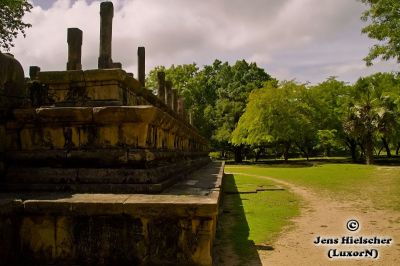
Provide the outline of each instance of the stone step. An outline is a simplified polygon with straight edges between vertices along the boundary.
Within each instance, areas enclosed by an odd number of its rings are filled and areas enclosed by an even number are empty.
[[[151,167],[168,162],[178,161],[207,156],[207,152],[192,152],[160,150],[144,149],[127,149],[121,148],[119,149],[101,149],[79,150],[44,150],[22,151],[10,151],[6,152],[5,157],[8,165],[16,165],[33,166],[35,167],[52,165],[73,167],[71,166],[82,166],[87,167],[99,165],[103,167],[112,166],[112,167],[129,165],[130,167],[141,168]]]
[[[70,184],[64,183],[60,184],[36,183],[10,183],[2,184],[2,186],[5,191],[12,192],[18,191],[19,192],[33,192],[31,191],[40,192],[52,191],[61,192],[91,193],[132,193],[153,194],[161,192],[178,181],[183,176],[177,175],[164,180],[160,183],[150,184],[100,184],[96,183],[92,184],[87,183],[83,184]]]
[[[141,193],[156,193],[161,191],[180,178],[201,167],[209,162],[209,158],[202,158],[195,160],[188,160],[177,163],[171,163],[167,165],[149,169],[117,168],[81,168],[31,167],[12,167],[8,168],[4,182],[0,185],[0,189],[4,191],[67,191],[90,192],[95,193],[100,192]]]

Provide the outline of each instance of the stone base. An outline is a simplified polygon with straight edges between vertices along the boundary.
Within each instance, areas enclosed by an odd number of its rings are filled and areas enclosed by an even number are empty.
[[[211,163],[205,167],[191,174],[187,178],[158,195],[126,194],[31,194],[0,194],[0,255],[0,265],[171,265],[212,265],[212,248],[216,226],[221,183],[223,175],[223,163]]]
[[[193,171],[200,168],[210,162],[209,157],[202,157],[192,160],[184,160],[172,163],[165,162],[165,165],[152,168],[139,169],[133,168],[104,168],[72,167],[68,168],[54,167],[22,167],[17,165],[8,167],[4,181],[0,185],[0,191],[9,192],[31,192],[35,191],[61,192],[92,193],[160,193]]]

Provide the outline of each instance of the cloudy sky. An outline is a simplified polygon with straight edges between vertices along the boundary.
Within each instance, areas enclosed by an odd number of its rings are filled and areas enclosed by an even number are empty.
[[[113,41],[113,61],[122,63],[124,69],[137,74],[137,46],[146,46],[146,71],[158,65],[184,64],[196,62],[200,66],[212,63],[216,58],[233,63],[237,60],[244,59],[255,62],[273,76],[279,79],[295,79],[301,82],[318,83],[333,75],[344,81],[353,82],[359,77],[380,71],[398,71],[399,65],[394,62],[383,62],[377,61],[373,67],[366,67],[363,60],[374,41],[361,34],[361,29],[365,24],[359,19],[365,6],[357,0],[114,0]],[[97,68],[99,40],[99,1],[91,0],[32,0],[34,7],[24,19],[33,25],[28,29],[26,38],[19,37],[15,42],[15,47],[11,51],[24,67],[27,76],[29,65],[38,65],[43,70],[65,70],[67,58],[67,27],[77,27],[83,30],[82,61],[84,69]]]

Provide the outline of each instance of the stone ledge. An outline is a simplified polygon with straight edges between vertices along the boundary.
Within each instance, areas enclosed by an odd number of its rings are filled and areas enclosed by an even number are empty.
[[[46,84],[55,84],[77,82],[90,82],[94,81],[97,82],[114,80],[122,83],[127,75],[125,71],[120,69],[93,69],[91,70],[81,70],[59,71],[43,71],[38,73],[38,79],[42,82]]]
[[[207,140],[200,136],[193,127],[171,115],[164,112],[159,108],[149,105],[143,105],[139,106],[119,106],[97,107],[52,107],[32,109],[18,109],[14,110],[15,120],[7,122],[7,128],[12,129],[20,127],[21,125],[28,126],[35,126],[39,122],[44,124],[56,125],[57,123],[84,124],[92,123],[101,125],[106,124],[135,123],[144,123],[154,125],[167,130],[175,129],[175,131],[184,131],[193,136],[199,141],[205,144]]]
[[[212,266],[212,249],[216,228],[221,181],[223,177],[223,163],[213,163],[196,172],[161,195],[81,194],[49,193],[0,194],[0,231],[5,233],[0,240],[0,261],[7,265],[202,265]]]
[[[70,166],[79,165],[102,165],[103,167],[112,166],[120,166],[127,165],[132,166],[148,164],[154,165],[159,162],[163,163],[167,161],[171,161],[181,160],[186,158],[207,157],[208,152],[204,151],[193,152],[183,151],[148,149],[118,148],[120,149],[89,149],[81,150],[74,148],[67,150],[45,150],[23,151],[9,151],[5,152],[5,157],[7,162],[10,166],[23,162],[24,166],[31,166],[40,167],[55,163],[62,164],[64,163]]]
[[[220,190],[223,174],[224,164],[217,163],[213,162],[190,174],[183,180],[175,184],[165,191],[160,194],[155,195],[141,194],[84,194],[62,193],[25,193],[21,194],[9,193],[4,193],[0,194],[0,206],[13,206],[18,208],[22,206],[24,211],[34,212],[36,209],[40,214],[40,210],[44,211],[51,204],[53,213],[65,214],[71,210],[71,215],[78,209],[82,208],[81,213],[91,209],[94,203],[98,207],[93,210],[96,214],[108,214],[109,205],[122,205],[121,213],[126,213],[126,210],[131,210],[153,207],[162,207],[175,206],[199,209],[203,206],[207,209],[211,208],[216,210],[219,198]],[[104,211],[100,206],[105,205]],[[7,207],[6,209],[12,210]]]

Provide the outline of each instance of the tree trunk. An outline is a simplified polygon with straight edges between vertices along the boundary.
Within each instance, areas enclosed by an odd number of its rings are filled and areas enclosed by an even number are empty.
[[[393,157],[391,155],[391,153],[389,145],[384,137],[380,138],[382,139],[382,142],[387,154],[387,157],[389,158]]]
[[[295,145],[299,148],[301,152],[306,158],[307,162],[309,159],[309,153],[307,152],[307,148],[303,148],[302,146],[295,142]]]
[[[255,162],[258,162],[259,157],[261,153],[261,149],[259,152],[258,150],[255,154]]]
[[[242,161],[242,146],[235,146],[234,148],[235,162],[237,163],[241,163]]]
[[[396,150],[396,156],[400,155],[399,154],[400,147],[400,143],[398,143]]]
[[[289,158],[289,152],[290,146],[290,142],[285,142],[284,145],[284,149],[283,153],[284,157],[284,161],[287,162]]]
[[[329,145],[326,150],[326,156],[329,157],[331,156],[331,148]]]
[[[355,140],[350,138],[347,138],[347,139],[346,143],[350,150],[351,155],[352,159],[352,161],[354,164],[357,160],[357,144]]]
[[[307,148],[303,149],[301,149],[302,152],[306,158],[307,161],[309,161],[309,151],[308,153]]]
[[[373,152],[374,148],[373,146],[373,142],[372,135],[370,134],[368,134],[366,138],[365,145],[365,152],[366,164],[369,165],[374,163]]]
[[[385,146],[381,146],[381,147],[378,152],[378,157],[379,157],[381,152],[384,147]]]

